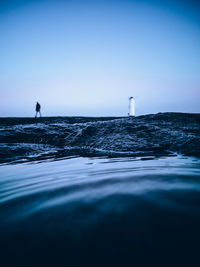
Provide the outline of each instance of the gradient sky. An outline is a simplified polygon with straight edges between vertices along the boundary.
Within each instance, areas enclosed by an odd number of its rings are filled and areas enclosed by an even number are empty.
[[[0,0],[0,116],[34,116],[35,101],[41,102],[43,116],[80,116],[125,116],[128,112],[128,96],[136,96],[136,115],[169,111],[184,112],[200,112],[200,6],[199,1],[173,0],[154,0],[128,1],[124,0],[108,1],[97,1],[31,0],[18,1]]]

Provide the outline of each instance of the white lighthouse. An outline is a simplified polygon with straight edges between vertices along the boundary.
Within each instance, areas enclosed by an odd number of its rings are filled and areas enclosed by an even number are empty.
[[[129,116],[135,116],[135,101],[133,97],[129,97]]]

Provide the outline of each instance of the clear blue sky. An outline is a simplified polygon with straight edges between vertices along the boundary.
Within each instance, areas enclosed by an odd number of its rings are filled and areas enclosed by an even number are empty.
[[[200,112],[200,5],[198,1],[174,0],[144,0],[132,1],[120,0],[95,1],[29,0],[19,1],[0,0],[0,116],[34,116],[35,101],[39,101],[42,106],[42,114],[48,116],[55,115],[72,116],[76,115],[89,116],[120,116],[127,115],[128,109],[128,96],[136,96],[136,114],[143,114],[170,111],[191,112]]]

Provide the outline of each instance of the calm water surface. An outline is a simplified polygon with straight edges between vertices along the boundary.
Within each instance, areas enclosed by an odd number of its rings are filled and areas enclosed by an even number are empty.
[[[194,158],[174,157],[155,159],[118,158],[118,159],[72,157],[57,161],[48,161],[0,166],[0,249],[3,266],[112,266],[200,266],[199,254],[200,248],[200,160]]]

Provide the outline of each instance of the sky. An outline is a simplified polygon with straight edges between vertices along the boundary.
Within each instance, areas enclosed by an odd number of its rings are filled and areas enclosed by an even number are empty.
[[[187,0],[106,0],[87,1],[41,0],[0,0],[0,117],[16,116],[25,117],[35,115],[35,104],[37,100],[41,105],[42,116],[126,116],[128,112],[128,98],[131,96],[135,97],[137,115],[161,112],[183,112],[200,113],[200,6],[199,1]]]

